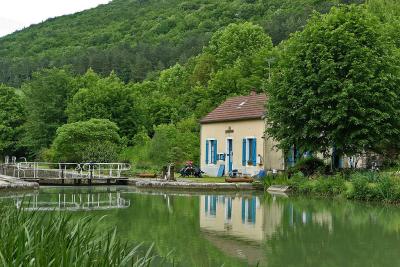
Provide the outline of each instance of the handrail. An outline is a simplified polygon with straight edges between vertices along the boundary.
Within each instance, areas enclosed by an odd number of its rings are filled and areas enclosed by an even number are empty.
[[[47,171],[48,172],[56,172],[58,177],[59,178],[64,179],[68,176],[73,176],[70,178],[76,178],[86,176],[90,179],[95,178],[120,178],[123,171],[128,171],[131,169],[131,165],[127,163],[97,163],[93,162],[75,163],[65,163],[43,162],[30,162],[26,161],[24,162],[19,162],[12,166],[16,167],[14,170],[14,176],[20,178],[21,176],[26,177],[26,172],[30,170],[33,174],[33,178],[39,178],[39,172]]]

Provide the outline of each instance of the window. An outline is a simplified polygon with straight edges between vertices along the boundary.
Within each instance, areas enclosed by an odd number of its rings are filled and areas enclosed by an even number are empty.
[[[206,149],[205,153],[206,159],[205,158],[206,164],[217,164],[218,157],[217,148],[217,140],[213,139],[207,139],[206,142]]]
[[[210,156],[211,160],[211,164],[215,164],[213,155],[217,152],[215,151],[216,149],[214,144],[215,142],[215,140],[211,140],[210,143],[210,152],[211,158]]]
[[[256,166],[257,162],[257,151],[256,138],[245,138],[243,139],[242,156],[242,165],[245,166],[249,165],[252,166]]]

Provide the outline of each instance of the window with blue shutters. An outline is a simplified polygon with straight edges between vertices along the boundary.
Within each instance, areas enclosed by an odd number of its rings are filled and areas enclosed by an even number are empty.
[[[216,164],[218,159],[217,146],[217,140],[206,140],[206,147],[205,158],[206,164]]]
[[[250,165],[256,166],[257,162],[257,149],[256,138],[245,138],[243,139],[242,152],[242,164],[243,166]]]

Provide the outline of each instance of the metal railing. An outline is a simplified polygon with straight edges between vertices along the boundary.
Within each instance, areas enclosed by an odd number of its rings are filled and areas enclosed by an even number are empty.
[[[13,167],[13,176],[20,178],[31,178],[35,179],[44,178],[73,179],[116,179],[121,178],[122,173],[131,169],[130,164],[124,163],[61,163],[39,162],[15,162],[15,164],[11,163],[6,165]]]

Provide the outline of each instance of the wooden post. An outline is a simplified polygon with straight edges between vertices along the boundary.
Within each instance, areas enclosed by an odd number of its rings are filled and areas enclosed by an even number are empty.
[[[170,175],[169,180],[176,181],[176,179],[174,177],[175,168],[174,164],[170,164],[169,175]]]
[[[61,163],[60,168],[61,166],[61,179],[63,186],[65,182],[64,177],[64,167]]]
[[[89,165],[89,177],[88,184],[91,185],[92,185],[93,173],[93,165],[91,162]]]
[[[162,171],[162,179],[165,179],[166,181],[167,177],[168,166],[163,166]]]

